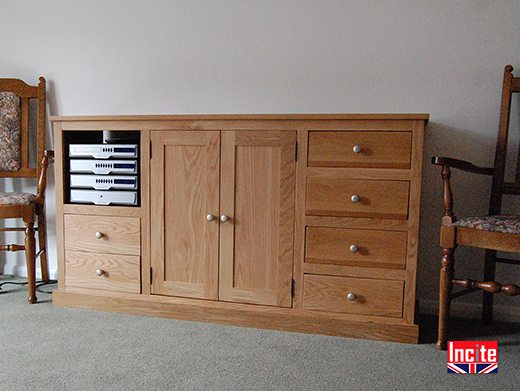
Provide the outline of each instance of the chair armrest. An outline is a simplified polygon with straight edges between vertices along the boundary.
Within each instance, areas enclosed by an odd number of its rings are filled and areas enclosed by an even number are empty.
[[[47,169],[49,164],[54,162],[54,150],[44,150],[43,157],[41,163],[41,168],[40,175],[37,186],[37,203],[43,206],[44,200],[47,181]]]
[[[469,162],[463,160],[451,158],[434,156],[432,159],[432,164],[442,166],[459,169],[464,171],[478,174],[489,175],[493,175],[493,168],[484,167],[480,167],[476,166]]]
[[[432,159],[432,164],[442,166],[441,175],[443,179],[443,204],[444,208],[443,225],[448,225],[456,221],[456,217],[453,212],[453,196],[450,179],[451,179],[451,168],[455,168],[467,172],[485,175],[493,175],[494,168],[480,167],[476,166],[469,162],[458,159],[434,156]]]

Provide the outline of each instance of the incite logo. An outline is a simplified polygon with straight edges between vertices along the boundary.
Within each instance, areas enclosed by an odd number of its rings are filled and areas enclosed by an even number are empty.
[[[447,373],[498,373],[498,341],[448,341]]]

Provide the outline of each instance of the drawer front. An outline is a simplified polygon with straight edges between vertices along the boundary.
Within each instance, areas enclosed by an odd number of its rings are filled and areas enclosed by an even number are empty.
[[[408,169],[411,165],[412,132],[382,132],[354,131],[324,132],[310,131],[309,136],[308,166],[335,167],[355,167]]]
[[[140,256],[141,243],[140,236],[140,219],[133,217],[118,217],[96,216],[72,215],[64,215],[65,250],[97,252],[104,253],[132,255]]]
[[[391,317],[397,318],[402,317],[404,282],[400,281],[342,277],[312,275],[304,275],[304,298],[303,307],[307,310],[313,310],[357,314]],[[355,295],[349,300],[349,294]]]
[[[409,181],[364,180],[329,177],[310,177],[307,181],[307,196],[306,215],[338,216],[407,219],[408,213]]]
[[[407,232],[366,230],[331,228],[315,227],[306,227],[306,241],[305,262],[312,263],[381,268],[396,269],[405,269],[406,263],[407,239]]]
[[[94,289],[108,290],[132,293],[140,293],[140,257],[136,256],[109,254],[89,253],[87,252],[65,251],[65,265],[66,275],[65,282],[66,286]]]

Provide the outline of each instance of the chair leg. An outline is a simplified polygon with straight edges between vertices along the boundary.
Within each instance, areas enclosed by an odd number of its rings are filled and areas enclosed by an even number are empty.
[[[487,282],[494,281],[495,279],[496,265],[495,261],[496,257],[496,251],[492,250],[486,250],[485,256],[484,269],[484,281]],[[483,291],[483,298],[482,317],[484,325],[491,325],[493,322],[493,312],[494,294],[489,292]]]
[[[34,218],[30,219],[24,219],[25,224],[26,228],[25,233],[25,251],[27,268],[29,296],[28,301],[31,303],[36,303],[37,299],[36,294],[36,280],[35,269],[36,246],[34,226]]]
[[[444,253],[440,275],[439,313],[438,340],[436,345],[438,349],[443,350],[447,349],[447,335],[448,331],[453,283],[454,265],[454,254],[455,248],[449,248],[447,249],[443,249]]]
[[[49,279],[48,267],[47,254],[47,242],[46,227],[46,223],[45,212],[43,211],[37,216],[38,226],[38,235],[40,255],[39,260],[40,258],[40,264],[42,276],[42,281],[48,281]]]

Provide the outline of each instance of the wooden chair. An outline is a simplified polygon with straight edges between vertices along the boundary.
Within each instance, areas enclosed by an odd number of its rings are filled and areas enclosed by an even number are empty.
[[[1,251],[25,251],[27,268],[29,291],[29,303],[37,302],[36,291],[35,265],[37,256],[36,249],[35,231],[38,231],[39,247],[39,255],[43,280],[49,280],[47,261],[46,243],[45,196],[47,166],[53,159],[53,151],[45,151],[46,105],[46,86],[44,77],[40,77],[38,86],[31,86],[19,79],[0,79],[0,178],[38,178],[37,189],[37,194],[6,192],[0,192],[0,219],[8,219],[21,218],[24,223],[25,227],[14,227],[0,228],[0,231],[25,231],[25,245],[8,244],[0,246]],[[37,134],[35,138],[29,135],[29,119],[33,118],[33,113],[28,112],[35,106],[28,103],[33,99],[37,100]],[[36,164],[30,164],[30,153],[34,153],[36,157]]]
[[[512,94],[520,92],[520,77],[513,77],[513,67],[509,65],[505,67],[500,115],[499,129],[496,147],[494,167],[478,167],[468,162],[456,159],[441,157],[432,157],[432,164],[442,166],[444,215],[442,219],[440,243],[444,253],[440,276],[440,293],[439,324],[437,349],[446,349],[451,302],[452,298],[483,289],[483,320],[485,324],[491,324],[493,317],[493,295],[500,292],[513,297],[520,294],[520,288],[513,284],[502,285],[495,281],[496,262],[520,265],[520,260],[498,257],[497,251],[509,253],[520,253],[520,215],[500,215],[505,195],[520,195],[520,152],[517,157],[515,182],[509,182],[505,180],[506,163]],[[453,212],[453,197],[450,180],[452,168],[458,169],[472,173],[491,176],[492,180],[491,195],[488,215],[457,220]],[[485,249],[483,281],[481,282],[465,278],[454,278],[454,252],[458,245],[472,246]],[[453,284],[465,288],[459,292],[452,294]]]

